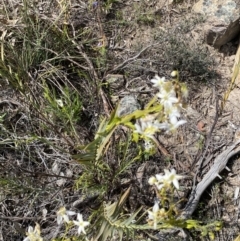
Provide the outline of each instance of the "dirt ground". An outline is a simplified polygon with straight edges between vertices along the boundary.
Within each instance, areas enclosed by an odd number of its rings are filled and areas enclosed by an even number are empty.
[[[164,168],[175,168],[177,172],[188,177],[178,195],[187,199],[191,190],[193,178],[198,169],[200,158],[205,155],[203,163],[197,178],[197,182],[201,181],[216,157],[234,141],[236,129],[240,128],[239,104],[240,88],[240,77],[236,80],[234,88],[225,100],[224,95],[229,92],[239,41],[238,37],[217,50],[205,44],[203,29],[205,18],[192,13],[191,9],[195,1],[187,0],[173,2],[148,0],[137,1],[115,1],[101,12],[94,8],[94,2],[85,3],[77,0],[72,3],[69,15],[75,30],[82,28],[94,30],[94,40],[90,44],[96,46],[106,45],[108,60],[104,70],[97,73],[105,83],[107,74],[118,74],[124,77],[124,82],[115,88],[111,86],[102,89],[103,95],[96,96],[96,86],[73,80],[72,85],[78,89],[83,100],[84,111],[82,121],[76,127],[79,137],[78,141],[66,135],[63,139],[59,134],[63,130],[61,126],[57,131],[48,127],[46,137],[66,151],[61,151],[37,140],[28,145],[23,144],[25,133],[31,132],[43,135],[38,123],[45,123],[42,117],[31,110],[23,96],[3,79],[0,83],[0,114],[7,113],[2,125],[1,148],[1,182],[7,177],[11,177],[14,182],[14,196],[11,187],[0,189],[0,230],[0,240],[21,240],[25,233],[26,228],[40,217],[45,239],[49,240],[62,230],[53,226],[57,206],[64,205],[82,210],[86,205],[91,208],[93,197],[88,204],[79,201],[82,192],[73,188],[74,178],[82,173],[82,169],[72,161],[71,154],[76,154],[72,143],[77,141],[81,144],[87,144],[93,137],[99,123],[99,115],[109,114],[116,105],[117,101],[130,94],[138,99],[141,107],[155,94],[150,81],[157,74],[168,79],[173,69],[179,70],[180,80],[187,83],[189,90],[189,96],[183,111],[183,117],[188,122],[175,133],[158,136],[158,140],[165,153],[160,149],[156,156],[141,164],[135,165],[125,181],[129,183],[129,176],[137,182],[141,189],[135,188],[130,199],[130,209],[133,210],[140,205],[152,207],[154,196],[145,190],[148,178],[157,172],[162,172]],[[235,156],[229,160],[227,166],[230,170],[224,170],[219,177],[206,189],[192,218],[208,222],[223,220],[223,229],[216,233],[215,240],[221,241],[234,240],[240,233],[238,188],[240,184],[240,172],[239,157]],[[210,240],[186,232],[186,236],[164,237],[157,240]],[[45,1],[35,3],[40,14],[49,16]],[[34,94],[38,97],[38,85],[31,82]],[[49,221],[45,221],[44,209],[48,210],[47,216]],[[26,188],[18,192],[18,185]],[[53,19],[58,14],[50,13]],[[98,1],[102,5],[108,1]],[[1,20],[5,17],[1,11]],[[19,176],[23,181],[18,183]],[[40,161],[31,162],[35,158]],[[138,175],[133,174],[137,169]],[[64,178],[57,177],[63,174]]]

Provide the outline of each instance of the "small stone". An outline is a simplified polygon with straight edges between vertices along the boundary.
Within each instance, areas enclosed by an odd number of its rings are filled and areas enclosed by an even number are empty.
[[[130,96],[126,96],[120,100],[117,112],[117,115],[120,117],[130,114],[139,109],[140,109],[140,105],[137,100],[134,96],[128,95]]]

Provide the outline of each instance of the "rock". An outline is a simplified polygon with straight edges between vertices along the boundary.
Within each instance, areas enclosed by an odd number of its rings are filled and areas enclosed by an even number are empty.
[[[194,12],[203,14],[207,17],[206,26],[204,27],[206,38],[207,43],[212,45],[217,48],[219,48],[223,45],[230,41],[237,36],[240,32],[240,0],[201,0],[192,7]]]
[[[140,109],[140,105],[137,100],[134,96],[129,95],[127,96],[126,96],[120,100],[119,106],[117,111],[117,115],[120,117],[124,116],[128,114],[130,114],[139,109]]]

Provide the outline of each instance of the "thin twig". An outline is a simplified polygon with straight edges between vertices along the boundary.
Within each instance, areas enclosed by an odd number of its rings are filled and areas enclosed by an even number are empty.
[[[153,46],[153,44],[152,44],[150,45],[149,45],[141,50],[140,52],[131,58],[130,58],[126,60],[122,63],[120,64],[110,71],[108,72],[111,73],[112,73],[122,68],[127,64],[132,61],[136,59],[144,52],[149,48]]]

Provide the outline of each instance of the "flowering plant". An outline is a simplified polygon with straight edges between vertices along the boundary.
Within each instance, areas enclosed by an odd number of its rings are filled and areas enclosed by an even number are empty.
[[[203,236],[208,234],[211,240],[215,239],[214,238],[214,234],[212,230],[217,231],[221,229],[221,222],[216,221],[206,225],[202,225],[202,223],[196,220],[187,219],[187,220],[181,219],[180,211],[178,207],[181,200],[177,202],[174,199],[174,194],[175,190],[180,190],[179,180],[186,177],[177,174],[175,168],[170,171],[165,169],[164,174],[157,174],[149,178],[148,183],[155,186],[155,189],[157,197],[153,206],[152,210],[148,210],[148,224],[154,229],[168,228],[175,227],[189,229],[193,228],[196,230],[200,231]]]
[[[28,232],[26,233],[27,237],[22,241],[43,241],[43,239],[40,234],[41,234],[40,227],[40,226],[37,222],[36,224],[34,230],[32,226],[29,226],[28,228]]]
[[[97,189],[97,195],[105,198],[104,194],[109,193],[109,188],[114,186],[113,180],[118,180],[122,177],[121,174],[135,162],[141,159],[143,151],[141,145],[137,145],[137,151],[133,152],[128,155],[130,149],[128,149],[132,141],[136,143],[144,142],[144,154],[152,154],[155,152],[156,134],[160,134],[166,132],[170,133],[174,131],[180,126],[187,122],[181,118],[181,112],[184,100],[187,96],[188,92],[185,84],[179,82],[178,77],[178,72],[174,71],[172,74],[173,79],[168,81],[163,77],[155,76],[151,81],[157,90],[156,94],[148,103],[143,110],[137,110],[130,114],[123,116],[118,116],[117,108],[111,115],[110,118],[103,118],[93,141],[81,148],[82,153],[73,156],[79,163],[83,165],[83,173],[76,182],[76,187],[87,193],[90,189],[94,191]],[[57,220],[58,224],[65,223],[68,231],[73,225],[77,226],[77,231],[78,235],[84,234],[86,239],[91,237],[94,240],[105,241],[116,232],[119,236],[119,240],[122,240],[123,234],[132,232],[137,230],[171,228],[174,227],[191,229],[192,228],[201,231],[204,235],[208,234],[208,228],[195,220],[182,220],[180,217],[180,211],[178,205],[182,200],[176,201],[176,190],[180,189],[179,181],[185,176],[177,174],[175,169],[169,170],[164,170],[164,174],[157,174],[149,178],[148,183],[153,186],[156,192],[156,199],[153,207],[140,215],[142,208],[140,208],[134,213],[130,215],[125,212],[123,207],[130,192],[130,188],[120,197],[118,201],[108,204],[102,201],[101,207],[89,217],[89,221],[84,221],[81,214],[77,214],[77,220],[70,221],[70,216],[76,215],[76,213],[68,210],[64,207],[60,208],[57,214]],[[121,140],[120,141],[118,153],[121,158],[110,163],[111,159],[107,154],[111,147],[111,139],[118,127],[123,127],[124,130],[130,130],[127,140],[121,147]],[[146,213],[148,214],[147,223],[142,224],[142,218]],[[92,227],[87,230],[84,229],[92,222]]]
[[[153,87],[156,87],[158,91],[156,95],[150,103],[146,107],[145,112],[142,117],[138,118],[133,128],[133,140],[137,142],[141,139],[143,139],[145,143],[145,151],[148,153],[152,153],[154,149],[152,144],[156,141],[154,135],[159,132],[163,130],[167,132],[175,131],[178,127],[186,123],[186,121],[179,119],[181,116],[180,111],[182,107],[182,100],[188,96],[187,88],[185,84],[179,82],[178,77],[178,71],[173,71],[171,75],[175,79],[168,81],[164,77],[160,78],[157,74],[151,81],[153,83]],[[147,111],[151,109],[153,113]]]

